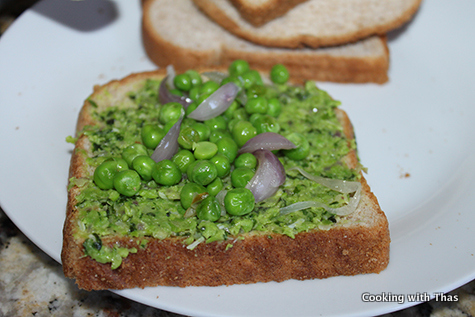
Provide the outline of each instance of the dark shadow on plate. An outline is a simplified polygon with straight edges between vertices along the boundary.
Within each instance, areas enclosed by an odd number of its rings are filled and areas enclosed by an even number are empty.
[[[33,11],[49,18],[63,25],[79,31],[88,32],[100,29],[110,24],[117,19],[119,13],[116,5],[113,1],[107,0],[50,0],[46,1],[41,1],[31,8]]]

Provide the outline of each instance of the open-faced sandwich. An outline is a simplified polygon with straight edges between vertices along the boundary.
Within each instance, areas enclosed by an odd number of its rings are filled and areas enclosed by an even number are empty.
[[[249,64],[241,59],[229,64],[229,74],[210,70],[175,73],[173,68],[135,74],[97,87],[86,100],[78,118],[76,137],[69,140],[75,144],[71,162],[62,258],[65,275],[74,279],[82,289],[119,289],[162,285],[173,286],[212,286],[296,279],[300,280],[380,272],[388,265],[390,240],[387,220],[364,178],[358,158],[352,126],[344,111],[338,108],[339,103],[311,82],[295,85],[288,84],[289,72],[281,64],[273,67],[269,77],[249,68]]]

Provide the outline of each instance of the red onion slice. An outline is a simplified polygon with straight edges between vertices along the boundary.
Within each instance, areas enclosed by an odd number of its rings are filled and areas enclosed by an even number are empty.
[[[335,208],[330,207],[326,204],[320,202],[314,201],[308,201],[298,202],[280,209],[280,214],[283,215],[296,211],[306,209],[312,207],[321,207],[330,212],[339,216],[344,216],[348,215],[352,213],[357,209],[359,202],[361,198],[361,188],[355,192],[355,194],[350,198],[349,203],[341,207]]]
[[[258,161],[258,166],[255,174],[246,186],[254,195],[256,203],[262,201],[274,195],[278,189],[285,181],[285,171],[283,166],[278,157],[268,150],[258,150],[253,153]]]
[[[224,73],[220,72],[203,72],[202,75],[218,83],[221,83],[224,79],[228,77],[228,75]],[[244,89],[240,89],[239,93],[237,95],[236,100],[240,102],[242,105],[246,104],[247,100],[247,94],[246,94]],[[239,76],[238,78],[242,81],[242,78]]]
[[[176,72],[173,66],[171,64],[166,67],[167,75],[165,79],[165,80],[167,84],[170,89],[174,89],[176,88],[174,84],[174,79],[176,75]]]
[[[297,146],[283,136],[277,133],[271,132],[266,132],[257,135],[249,140],[240,148],[238,152],[239,154],[246,153],[251,153],[257,150],[268,150],[270,151],[284,149],[293,149]]]
[[[179,148],[178,139],[180,128],[184,115],[183,111],[179,119],[170,129],[160,142],[158,146],[155,149],[151,156],[151,157],[155,162],[159,162],[166,159],[171,159],[176,152],[178,152]]]
[[[168,74],[161,82],[160,86],[159,87],[159,101],[162,105],[171,102],[177,102],[183,105],[185,109],[193,102],[190,98],[182,96],[179,96],[171,93],[167,86]]]
[[[280,213],[284,215],[296,211],[306,209],[312,207],[321,207],[334,214],[341,216],[345,216],[354,212],[357,208],[361,199],[362,186],[360,182],[325,178],[308,173],[299,167],[294,167],[289,170],[297,170],[305,177],[335,191],[346,194],[355,193],[349,199],[348,204],[338,208],[333,208],[323,203],[314,201],[310,201],[298,202],[280,209]]]
[[[236,97],[239,91],[239,87],[235,84],[231,82],[229,82],[219,88],[212,94],[207,98],[193,111],[187,117],[200,121],[204,121],[215,117],[221,114],[227,110]]]
[[[341,193],[351,193],[356,192],[361,189],[361,183],[357,181],[351,181],[335,179],[327,178],[310,174],[301,168],[299,167],[293,167],[288,170],[296,170],[300,173],[305,177],[326,187]]]

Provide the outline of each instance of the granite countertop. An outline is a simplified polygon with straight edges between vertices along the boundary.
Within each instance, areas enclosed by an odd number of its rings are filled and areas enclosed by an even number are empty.
[[[78,289],[74,282],[64,277],[61,266],[37,247],[21,233],[0,208],[0,317],[27,316],[182,316],[177,314],[164,311],[146,306],[121,297],[108,291],[98,291],[88,292]],[[475,316],[475,280],[449,293],[458,301],[441,301],[433,300],[393,313],[383,316],[435,316]],[[21,12],[38,0],[0,0],[0,36]]]

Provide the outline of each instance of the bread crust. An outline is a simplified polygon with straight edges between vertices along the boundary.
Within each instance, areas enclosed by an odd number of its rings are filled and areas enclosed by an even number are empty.
[[[377,41],[382,48],[381,52],[375,55],[367,56],[361,56],[350,54],[334,54],[317,50],[303,54],[300,49],[290,50],[262,50],[258,49],[254,50],[240,49],[239,45],[229,46],[222,42],[219,49],[195,49],[181,46],[170,40],[165,39],[153,26],[152,9],[154,0],[149,0],[144,3],[142,22],[142,40],[146,53],[153,63],[162,68],[173,64],[177,71],[184,71],[188,69],[206,66],[213,66],[225,71],[230,63],[237,59],[246,59],[252,67],[268,73],[272,66],[279,63],[287,67],[293,81],[312,80],[345,83],[375,83],[382,84],[388,82],[389,52],[385,35],[377,39],[367,39],[367,43],[371,40]]]
[[[344,33],[326,34],[318,34],[318,29],[315,28],[316,32],[308,33],[301,33],[297,28],[293,34],[284,36],[277,31],[272,34],[266,33],[261,33],[262,27],[253,27],[233,18],[225,12],[211,0],[193,0],[196,5],[211,19],[228,31],[239,37],[254,43],[264,46],[272,47],[293,48],[311,47],[314,48],[340,45],[355,42],[373,35],[384,35],[388,32],[401,26],[405,23],[409,21],[418,9],[422,0],[414,0],[406,10],[395,17],[384,23],[375,23],[374,25],[360,26],[361,22],[356,21],[353,29]],[[312,5],[312,1],[306,1],[300,5],[303,7]],[[274,18],[272,23],[284,23],[278,18]],[[293,27],[289,24],[288,28]]]
[[[289,279],[301,280],[353,274],[378,273],[388,266],[390,238],[387,219],[363,176],[362,179],[362,197],[357,211],[346,217],[346,221],[329,230],[316,230],[297,234],[294,239],[278,234],[249,233],[242,239],[220,242],[202,243],[192,250],[186,248],[181,238],[168,238],[163,240],[145,238],[148,242],[145,248],[137,247],[144,238],[136,239],[128,237],[111,237],[103,239],[103,245],[120,245],[124,247],[137,248],[138,252],[125,258],[118,269],[112,270],[109,264],[102,264],[84,255],[83,240],[74,238],[77,224],[76,196],[79,192],[79,187],[73,186],[68,193],[67,213],[63,233],[62,262],[65,276],[76,280],[79,287],[87,290],[141,288],[160,285],[185,287],[190,286],[214,286],[275,281],[279,282]],[[101,87],[95,87],[94,92],[84,104],[78,119],[78,129],[92,122],[89,115],[92,105],[88,100],[94,100],[105,91],[125,94],[129,89],[136,88],[147,78],[162,78],[165,74],[163,70],[153,72],[133,74],[119,81],[113,81]],[[90,147],[86,136],[80,136],[77,142],[71,158],[70,177],[82,178],[91,176],[93,171],[85,168],[85,153],[90,152]],[[344,111],[337,109],[337,115],[344,127],[344,133],[351,138],[355,136],[348,117]],[[356,167],[358,163],[356,154],[353,150],[347,157],[347,164],[351,167]],[[104,108],[121,96],[112,96],[98,106]],[[227,249],[229,242],[233,246]]]
[[[288,11],[297,5],[308,0],[269,0],[263,4],[257,6],[252,4],[250,6],[249,0],[229,0],[238,10],[243,18],[253,25],[257,27],[263,25],[268,22],[278,17],[284,15]]]

